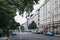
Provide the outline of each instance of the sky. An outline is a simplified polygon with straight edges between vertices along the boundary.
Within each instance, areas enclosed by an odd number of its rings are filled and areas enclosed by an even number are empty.
[[[26,18],[21,16],[20,14],[19,16],[19,12],[17,8],[16,16],[14,18],[16,22],[21,24],[25,23],[27,19]]]
[[[17,8],[16,16],[14,17],[15,21],[21,24],[21,25],[27,21],[26,17],[26,13],[25,11],[23,15],[25,16],[23,18],[20,14],[19,16],[19,12]],[[39,4],[35,4],[33,7],[34,9],[31,14],[33,14],[37,11],[36,10],[40,8],[40,7],[44,2],[44,0],[40,0],[39,2],[38,0]]]

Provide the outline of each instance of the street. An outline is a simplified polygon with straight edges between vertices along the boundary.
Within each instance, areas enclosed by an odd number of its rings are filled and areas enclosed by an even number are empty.
[[[20,33],[16,35],[10,37],[10,40],[60,40],[60,38],[59,37],[47,36],[41,34],[37,34],[27,33],[22,32],[24,33]]]

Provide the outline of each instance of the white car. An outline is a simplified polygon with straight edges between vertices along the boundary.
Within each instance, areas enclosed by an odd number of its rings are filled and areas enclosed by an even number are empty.
[[[11,35],[16,35],[18,32],[19,31],[13,30],[11,33]]]
[[[32,33],[36,33],[36,30],[32,30]]]

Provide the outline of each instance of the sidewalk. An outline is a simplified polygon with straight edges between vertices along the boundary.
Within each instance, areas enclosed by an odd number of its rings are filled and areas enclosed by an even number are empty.
[[[7,40],[8,37],[0,37],[0,40]]]
[[[55,35],[57,34],[53,35],[56,37],[60,37],[60,34]]]

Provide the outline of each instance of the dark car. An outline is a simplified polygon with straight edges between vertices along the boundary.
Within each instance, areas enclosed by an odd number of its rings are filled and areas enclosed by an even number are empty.
[[[36,34],[43,34],[43,32],[41,31],[36,31]]]

